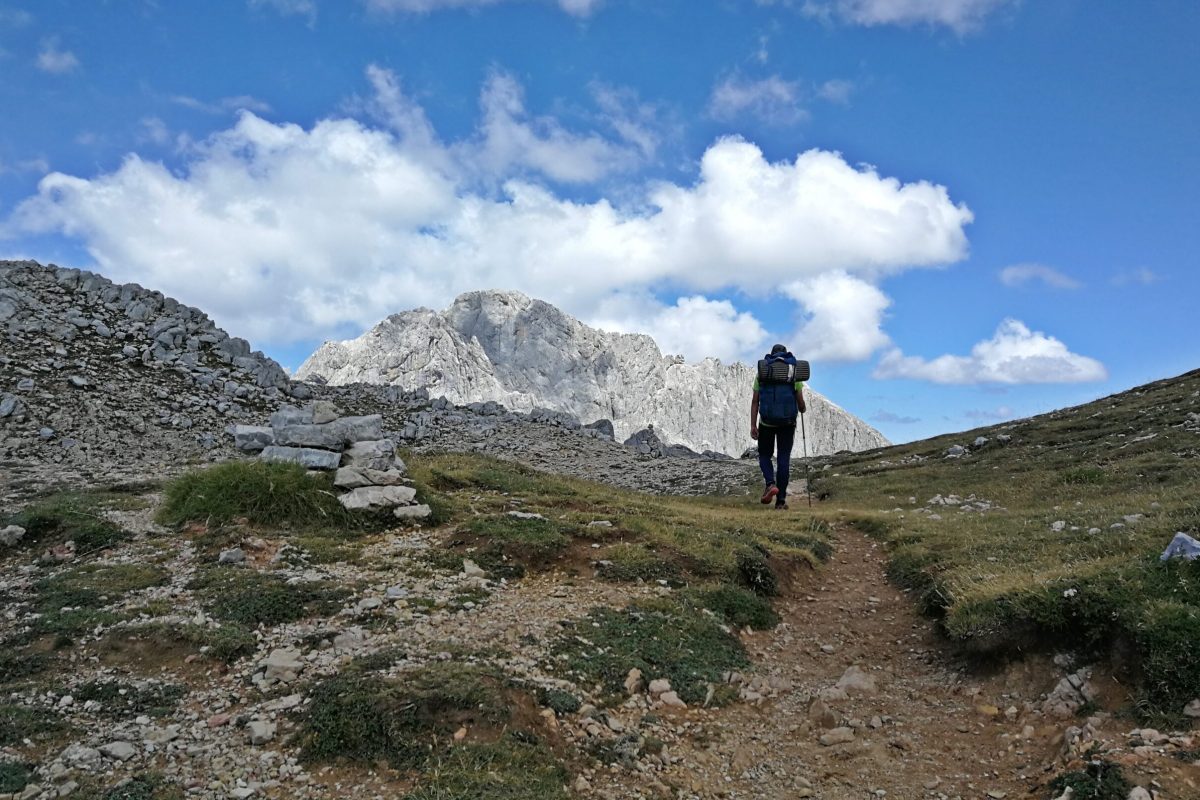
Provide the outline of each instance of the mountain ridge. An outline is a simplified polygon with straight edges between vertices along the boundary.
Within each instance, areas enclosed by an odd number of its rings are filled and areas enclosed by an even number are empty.
[[[492,401],[523,412],[539,406],[573,414],[586,424],[605,418],[613,423],[619,441],[650,425],[669,443],[739,455],[750,445],[746,415],[755,370],[739,361],[729,365],[711,357],[689,365],[682,356],[663,354],[651,336],[638,333],[615,333],[592,328],[550,304],[515,291],[479,290],[459,295],[444,312],[420,308],[391,315],[355,339],[324,343],[295,373],[300,380],[319,378],[331,384],[380,383],[411,389],[423,386],[457,404]],[[811,454],[871,449],[889,444],[881,433],[806,386],[808,446]]]

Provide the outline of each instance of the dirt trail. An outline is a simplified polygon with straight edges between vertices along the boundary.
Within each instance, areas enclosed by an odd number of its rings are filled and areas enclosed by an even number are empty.
[[[790,679],[794,690],[758,706],[740,704],[716,712],[694,709],[679,713],[674,721],[690,720],[695,727],[672,748],[676,762],[658,776],[660,794],[666,785],[701,798],[822,798],[826,800],[877,798],[1046,798],[1045,784],[1061,766],[1062,731],[1084,721],[1050,719],[1031,709],[1061,675],[1046,658],[1033,658],[986,676],[970,672],[950,655],[929,621],[916,614],[911,599],[886,581],[884,548],[854,531],[840,532],[836,553],[825,569],[802,578],[797,597],[781,604],[785,622],[774,632],[752,634],[744,638],[755,661],[754,673]],[[601,794],[615,798],[654,796],[643,777],[613,772],[596,782]],[[857,665],[875,682],[875,691],[850,691],[849,698],[824,700],[813,707],[814,698],[831,689],[851,665]],[[1196,768],[1180,764],[1157,772],[1172,787],[1158,796],[1165,798],[1196,797]],[[841,744],[821,744],[834,728],[852,728],[853,740]],[[1125,719],[1114,731],[1134,728],[1137,724]]]

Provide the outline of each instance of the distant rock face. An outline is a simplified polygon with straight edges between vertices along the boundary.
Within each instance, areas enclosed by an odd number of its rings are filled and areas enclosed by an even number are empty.
[[[443,313],[421,308],[391,316],[355,340],[325,343],[301,367],[296,376],[303,380],[321,379],[333,385],[362,383],[394,385],[411,391],[424,387],[433,398],[440,395],[457,404],[494,401],[518,411],[547,408],[569,413],[585,423],[610,419],[618,442],[651,425],[664,441],[696,450],[740,455],[749,443],[749,406],[754,370],[741,363],[726,365],[713,358],[689,365],[680,356],[664,356],[649,335],[617,334],[592,329],[553,306],[515,292],[483,291],[463,294]],[[843,450],[864,450],[889,444],[879,432],[809,389],[806,419],[809,454],[825,454]]]

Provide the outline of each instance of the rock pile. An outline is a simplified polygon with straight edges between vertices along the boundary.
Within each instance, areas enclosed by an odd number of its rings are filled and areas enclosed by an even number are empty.
[[[348,511],[391,511],[396,518],[414,520],[427,518],[431,513],[429,506],[416,503],[416,491],[405,476],[406,466],[395,454],[395,441],[384,437],[382,415],[342,416],[335,405],[328,401],[317,400],[304,409],[286,404],[270,416],[270,426],[234,426],[232,430],[236,447],[241,451],[258,453],[261,459],[269,462],[298,464],[310,470],[335,471],[334,485],[345,492],[337,498]]]

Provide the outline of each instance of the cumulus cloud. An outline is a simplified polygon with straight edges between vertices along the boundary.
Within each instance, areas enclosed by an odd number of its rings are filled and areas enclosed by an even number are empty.
[[[381,12],[394,12],[427,13],[447,9],[474,8],[496,5],[509,0],[365,0],[366,6],[371,10]],[[570,14],[581,17],[588,16],[601,5],[602,0],[553,0],[561,9]]]
[[[1049,266],[1033,263],[1026,263],[1004,267],[999,274],[1000,281],[1005,285],[1011,287],[1019,287],[1032,282],[1039,282],[1049,287],[1063,289],[1075,289],[1080,287],[1081,283],[1075,279]]]
[[[74,71],[80,67],[80,62],[73,52],[61,48],[57,37],[52,37],[43,41],[37,57],[36,64],[39,70],[53,74],[64,74]]]
[[[393,120],[377,125],[354,118],[327,118],[309,128],[267,121],[243,111],[233,126],[187,149],[184,164],[170,167],[131,154],[112,172],[86,177],[49,173],[0,229],[7,236],[58,233],[81,242],[100,269],[115,280],[138,281],[205,309],[233,332],[265,344],[354,334],[389,314],[420,305],[444,308],[460,291],[510,287],[547,300],[586,320],[601,318],[602,305],[616,293],[668,292],[688,297],[670,307],[644,306],[640,318],[663,338],[664,348],[711,354],[739,353],[760,344],[761,325],[710,295],[738,291],[760,297],[788,284],[809,316],[802,332],[832,357],[861,357],[886,340],[877,325],[887,300],[870,285],[882,276],[921,266],[940,266],[965,257],[970,210],[951,201],[945,188],[925,182],[902,183],[866,166],[851,166],[837,153],[813,149],[787,161],[769,162],[757,146],[737,138],[718,139],[706,151],[691,183],[627,183],[616,190],[627,202],[576,199],[560,195],[538,170],[562,176],[563,165],[539,161],[549,151],[568,152],[567,164],[603,164],[571,153],[610,153],[620,144],[596,134],[563,133],[556,121],[524,115],[512,84],[484,90],[501,109],[485,111],[481,129],[462,141],[442,142],[420,109],[385,72],[377,71],[375,105]],[[520,144],[495,157],[496,119],[528,130]],[[480,180],[476,173],[481,159],[500,171],[494,180]],[[569,178],[600,172],[597,166],[564,175]]]
[[[681,297],[672,305],[666,305],[648,293],[616,292],[604,299],[591,316],[591,322],[602,329],[624,333],[645,333],[652,336],[664,353],[682,355],[692,361],[712,356],[727,362],[752,359],[762,350],[767,339],[767,332],[752,314],[738,311],[730,301],[714,300],[699,295]]]
[[[170,132],[168,127],[162,119],[154,116],[149,116],[141,119],[139,124],[140,128],[139,139],[161,145],[166,144],[170,139]]]
[[[837,361],[856,361],[865,359],[891,342],[882,329],[883,315],[892,302],[876,286],[841,271],[834,271],[784,285],[784,292],[803,309],[807,318],[795,335],[791,346],[794,352],[803,352],[808,360]]]
[[[708,107],[709,114],[717,119],[729,121],[738,119],[747,115],[753,115],[767,122],[779,124],[791,124],[802,120],[809,116],[801,104],[802,87],[798,81],[788,81],[776,75],[759,80],[751,80],[734,75],[724,79],[713,88]]]
[[[1072,353],[1063,342],[1042,332],[1033,332],[1024,323],[1011,318],[1003,321],[992,338],[975,344],[969,356],[944,355],[928,361],[920,357],[906,356],[898,349],[884,354],[873,375],[877,378],[905,378],[923,380],[941,384],[999,383],[1004,384],[1069,383],[1104,380],[1107,376],[1106,368],[1098,360]]]
[[[977,30],[991,13],[1003,6],[1014,4],[1018,0],[756,0],[761,5],[781,5],[798,7],[807,16],[825,20],[835,20],[866,26],[892,25],[907,26],[920,25],[943,26],[962,34]]]

